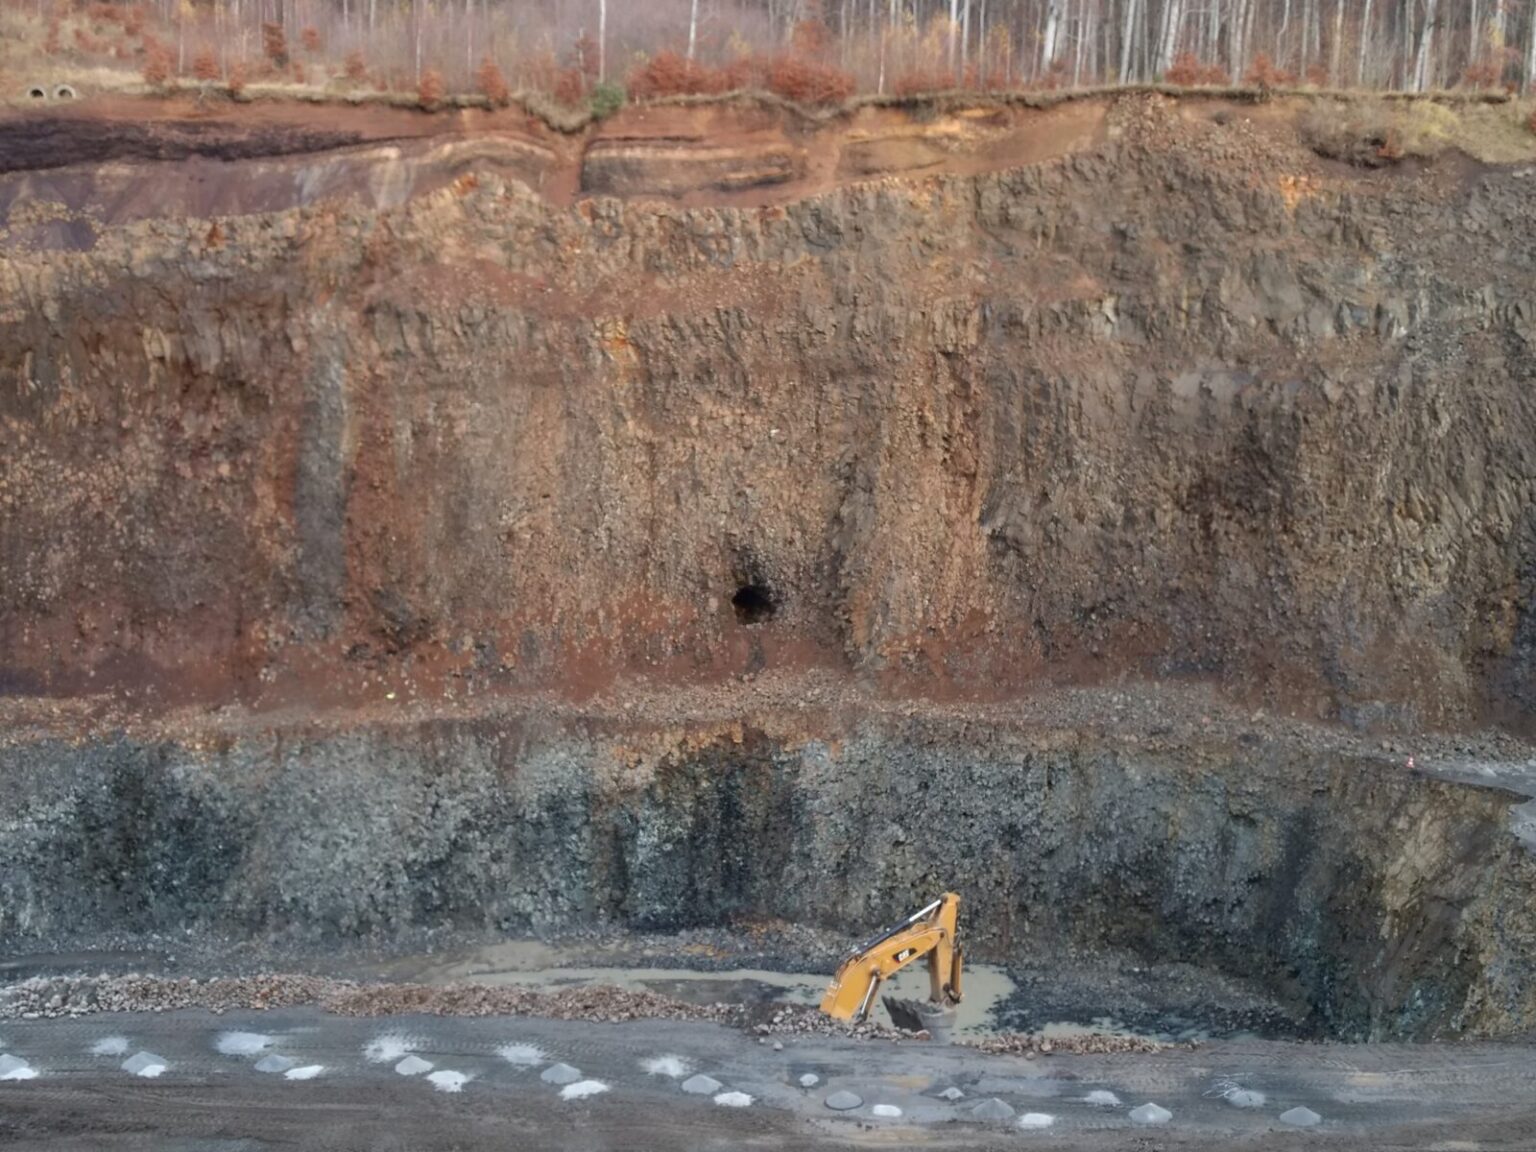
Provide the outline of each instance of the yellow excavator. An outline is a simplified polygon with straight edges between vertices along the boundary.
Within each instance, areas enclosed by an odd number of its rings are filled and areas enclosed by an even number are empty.
[[[962,951],[958,935],[959,896],[950,891],[895,926],[859,946],[842,961],[819,1008],[833,1018],[858,1022],[866,1019],[879,987],[897,972],[926,956],[930,975],[930,999],[926,1005],[887,997],[884,1001],[897,1026],[911,1031],[932,1030],[962,999]]]

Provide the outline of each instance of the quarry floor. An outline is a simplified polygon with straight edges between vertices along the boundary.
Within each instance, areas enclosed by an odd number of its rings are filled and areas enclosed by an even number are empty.
[[[1507,1045],[1299,1045],[1265,1042],[1220,1043],[1139,1055],[1062,1055],[1033,1060],[984,1056],[964,1048],[818,1037],[790,1038],[780,1050],[720,1025],[655,1021],[609,1024],[517,1018],[336,1018],[306,1009],[260,1013],[117,1014],[62,1021],[8,1021],[0,1042],[37,1075],[0,1083],[0,1147],[50,1149],[260,1150],[268,1148],[406,1150],[536,1147],[575,1149],[931,1147],[1129,1150],[1327,1148],[1509,1150],[1536,1147],[1536,1051]],[[560,1061],[606,1087],[600,1093],[569,1100],[541,1072]],[[680,1090],[684,1078],[698,1072],[752,1101],[736,1108]],[[969,1110],[996,1097],[1017,1114],[1007,1122],[979,1123]],[[1161,1127],[1137,1126],[1128,1112],[1149,1100],[1173,1113]],[[135,1077],[120,1065],[145,1050],[166,1066],[155,1078]],[[1288,1130],[1277,1117],[1302,1105],[1323,1117],[1316,1129]],[[256,1070],[259,1058],[280,1055],[308,1079]],[[852,1091],[863,1103],[848,1112],[833,1112],[824,1101],[837,1091]],[[1227,1097],[1234,1084],[1264,1096],[1258,1107],[1238,1108]],[[411,1077],[395,1070],[407,1054],[434,1066]],[[1114,1092],[1120,1104],[1097,1108],[1083,1100],[1091,1091]],[[1021,1129],[1018,1116],[1050,1115],[1049,1128]],[[875,1104],[899,1107],[900,1118],[877,1118]],[[938,1095],[952,1086],[965,1094],[952,1102]],[[519,1045],[517,1065],[498,1052]],[[645,1067],[668,1056],[664,1073]]]

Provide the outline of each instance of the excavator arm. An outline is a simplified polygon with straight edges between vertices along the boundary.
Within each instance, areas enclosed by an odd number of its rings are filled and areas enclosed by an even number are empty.
[[[945,1008],[961,1001],[962,952],[958,939],[958,909],[960,898],[956,893],[946,893],[937,900],[850,953],[842,963],[820,1005],[822,1011],[837,1019],[861,1021],[866,1018],[880,985],[898,971],[925,957],[930,969],[930,1001]]]

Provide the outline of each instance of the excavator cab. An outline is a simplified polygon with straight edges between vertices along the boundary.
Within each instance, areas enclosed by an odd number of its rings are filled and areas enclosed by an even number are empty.
[[[835,1019],[864,1021],[882,984],[900,970],[926,957],[931,980],[928,1002],[884,999],[896,1027],[911,1031],[945,1032],[954,1007],[962,1000],[962,951],[958,935],[959,896],[950,891],[898,924],[857,947],[841,963],[820,1005],[822,1011]]]

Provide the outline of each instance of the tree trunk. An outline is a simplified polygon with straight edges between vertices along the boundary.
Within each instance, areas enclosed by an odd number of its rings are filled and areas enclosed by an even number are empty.
[[[1157,73],[1159,77],[1165,76],[1177,55],[1182,35],[1183,23],[1183,0],[1166,0],[1162,32],[1159,49]]]
[[[1432,79],[1434,40],[1434,32],[1436,23],[1438,0],[1425,0],[1425,13],[1419,41],[1415,64],[1413,86],[1416,91],[1423,92],[1429,89]]]
[[[599,83],[606,81],[606,34],[607,12],[607,0],[599,0]]]
[[[969,60],[971,0],[962,0],[961,55],[961,70],[963,75]]]
[[[1122,30],[1121,56],[1118,81],[1123,84],[1131,82],[1132,76],[1133,55],[1136,38],[1137,14],[1141,0],[1126,0]]]
[[[958,0],[949,0],[948,49],[948,64],[952,74],[956,67],[956,34],[958,26]]]
[[[1252,0],[1233,0],[1233,8],[1229,16],[1228,33],[1228,63],[1233,83],[1241,83],[1246,70],[1246,35],[1248,22],[1250,18],[1249,10]]]
[[[1047,6],[1045,30],[1042,42],[1040,68],[1042,73],[1048,72],[1056,60],[1061,16],[1061,0],[1050,0]]]
[[[1358,87],[1365,87],[1367,82],[1367,69],[1369,53],[1372,41],[1372,32],[1371,25],[1373,0],[1364,0],[1364,8],[1359,31],[1359,44],[1356,83]]]
[[[695,58],[696,48],[699,0],[692,0],[690,14],[688,38],[687,58],[691,61]]]
[[[1533,85],[1536,85],[1536,13],[1532,13],[1532,18],[1529,22],[1527,56],[1523,85],[1523,91],[1529,94],[1533,89]]]

